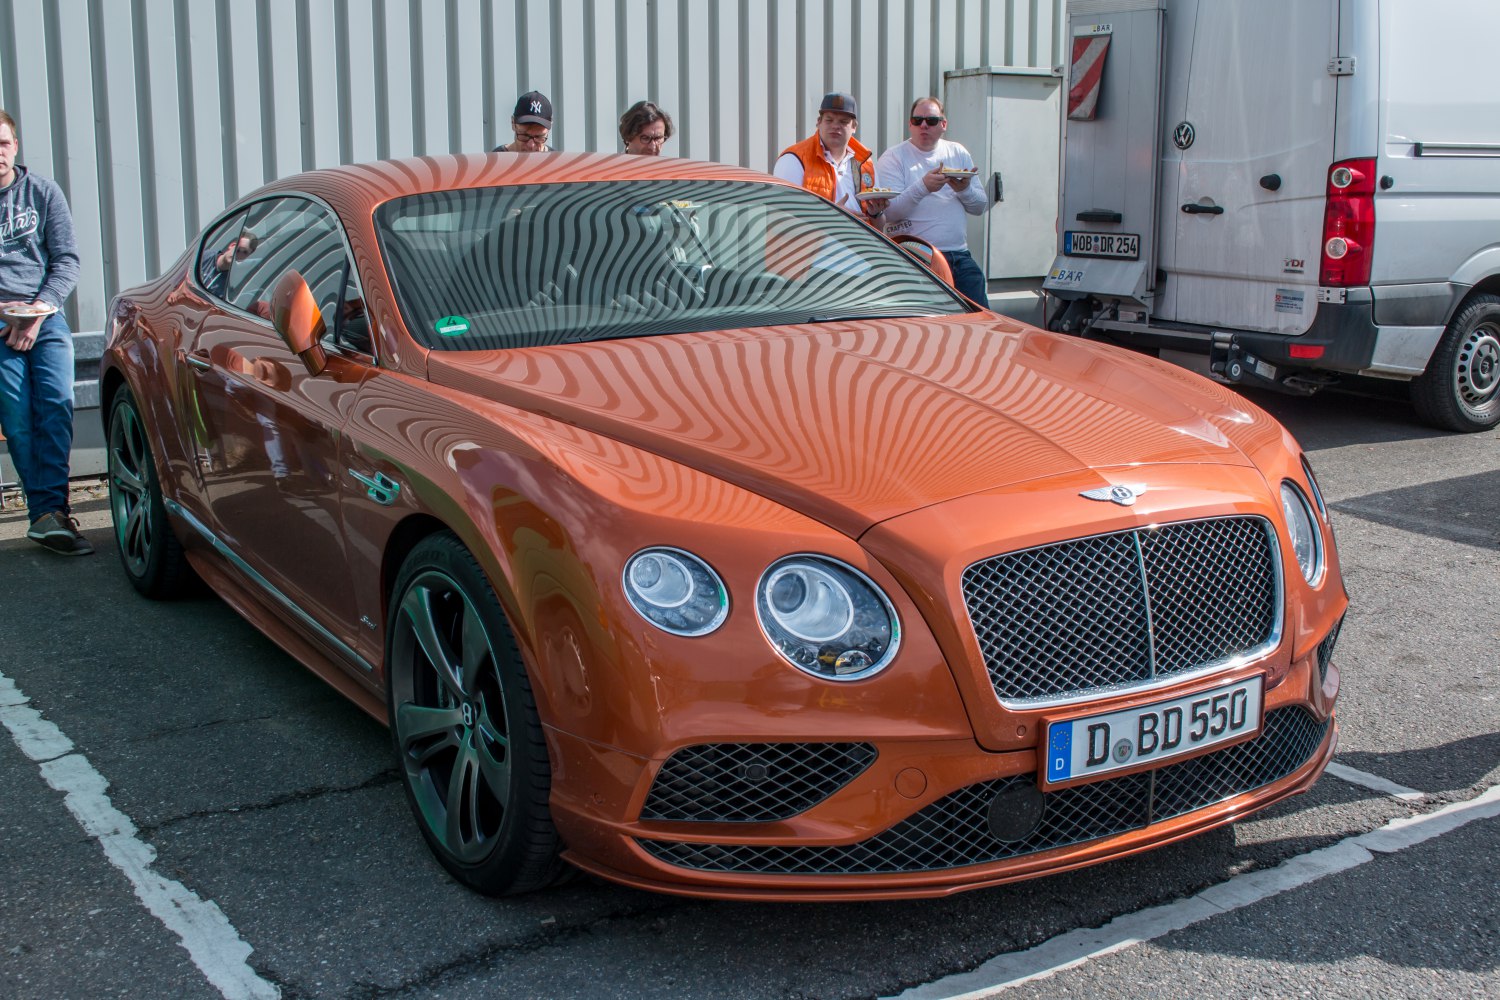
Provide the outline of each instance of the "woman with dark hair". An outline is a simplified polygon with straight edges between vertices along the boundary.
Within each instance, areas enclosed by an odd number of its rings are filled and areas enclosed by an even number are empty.
[[[619,121],[619,132],[627,154],[660,156],[664,142],[674,134],[670,115],[651,101],[639,101],[626,110]]]

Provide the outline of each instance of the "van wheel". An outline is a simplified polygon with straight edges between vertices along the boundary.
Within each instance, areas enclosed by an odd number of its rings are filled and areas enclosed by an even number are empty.
[[[1452,320],[1428,363],[1426,371],[1412,383],[1412,401],[1422,421],[1443,429],[1461,432],[1475,432],[1490,429],[1500,422],[1500,296],[1480,295],[1470,300]]]

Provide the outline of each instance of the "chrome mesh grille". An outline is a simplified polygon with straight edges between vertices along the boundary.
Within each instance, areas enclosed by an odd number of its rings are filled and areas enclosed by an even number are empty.
[[[1190,670],[1258,648],[1273,638],[1280,609],[1274,534],[1265,518],[1231,516],[1089,537],[986,559],[967,568],[962,579],[963,596],[995,692],[1004,701],[1046,699],[1123,686]]]
[[[1330,722],[1319,723],[1305,710],[1294,707],[1268,712],[1263,733],[1251,741],[1156,770],[1064,789],[1043,795],[1043,814],[1035,830],[1023,840],[1008,842],[997,839],[989,830],[986,814],[992,798],[1016,784],[1035,784],[1034,775],[1019,776],[981,783],[953,792],[878,835],[853,845],[801,846],[684,843],[659,840],[638,841],[653,856],[672,865],[698,870],[776,875],[828,875],[921,872],[991,862],[1115,835],[1199,808],[1271,783],[1291,773],[1308,761],[1326,736]]]
[[[677,751],[661,766],[641,812],[642,819],[681,821],[758,822],[787,819],[823,801],[865,770],[878,756],[874,746],[864,743],[724,743],[692,746]]]

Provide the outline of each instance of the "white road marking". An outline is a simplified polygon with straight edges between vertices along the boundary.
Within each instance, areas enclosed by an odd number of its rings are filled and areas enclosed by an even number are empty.
[[[1500,785],[1470,800],[1456,803],[1424,815],[1396,819],[1375,830],[1288,860],[1276,868],[1239,875],[1182,900],[1118,917],[1102,927],[1080,929],[1059,936],[1027,950],[999,956],[971,971],[901,992],[897,1000],[982,1000],[1029,981],[1046,978],[1101,956],[1107,955],[1366,863],[1378,853],[1395,853],[1475,821],[1500,817]]]
[[[166,878],[151,869],[157,854],[151,845],[137,838],[135,824],[114,806],[106,793],[108,782],[83,755],[74,752],[74,744],[58,727],[28,705],[29,698],[6,676],[0,672],[0,720],[24,755],[39,763],[40,774],[52,788],[64,793],[66,806],[83,829],[100,844],[107,858],[126,876],[143,905],[180,939],[182,946],[208,981],[228,1000],[273,1000],[280,997],[280,989],[257,975],[246,963],[252,950],[213,901],[205,901],[178,882]]]
[[[1332,761],[1326,769],[1326,773],[1345,781],[1403,801],[1418,802],[1426,798],[1425,793],[1407,787],[1372,774],[1355,769]]]

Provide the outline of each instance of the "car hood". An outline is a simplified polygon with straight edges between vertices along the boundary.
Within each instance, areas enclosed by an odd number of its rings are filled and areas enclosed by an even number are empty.
[[[853,537],[887,518],[975,492],[1087,469],[1101,470],[1100,482],[1127,482],[1130,466],[1166,463],[1249,465],[1241,435],[1275,426],[1261,411],[1205,379],[1149,358],[985,315],[946,318],[866,321],[657,336],[491,352],[431,353],[427,377],[438,384],[549,417],[669,458],[784,504]]]

